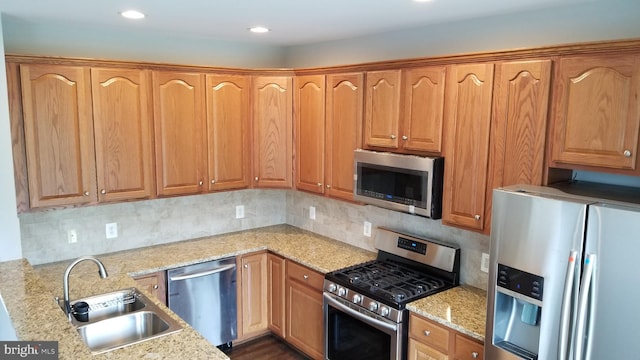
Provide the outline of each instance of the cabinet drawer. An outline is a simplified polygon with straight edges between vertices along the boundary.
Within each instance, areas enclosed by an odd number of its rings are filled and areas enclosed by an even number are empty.
[[[324,275],[317,272],[306,267],[291,261],[287,261],[287,268],[286,270],[288,279],[295,279],[317,290],[322,291],[324,278]]]
[[[483,351],[484,347],[481,343],[475,341],[460,335],[456,333],[455,338],[455,359],[460,360],[468,360],[483,359],[484,357]]]
[[[423,343],[428,344],[446,353],[449,346],[449,331],[447,328],[443,327],[421,317],[411,314],[409,325],[409,336]]]

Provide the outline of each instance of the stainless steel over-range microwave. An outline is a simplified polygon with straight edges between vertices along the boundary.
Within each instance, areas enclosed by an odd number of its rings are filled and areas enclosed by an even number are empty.
[[[354,153],[354,200],[381,207],[437,219],[441,219],[442,209],[442,198],[444,163],[444,157],[428,157],[362,150],[358,149]]]

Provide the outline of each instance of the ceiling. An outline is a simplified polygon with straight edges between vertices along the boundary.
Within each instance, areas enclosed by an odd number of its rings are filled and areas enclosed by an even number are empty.
[[[120,30],[164,32],[191,37],[201,37],[227,41],[246,41],[285,46],[306,44],[343,39],[453,21],[522,12],[526,12],[565,6],[578,6],[603,0],[433,0],[426,2],[418,2],[410,0],[243,0],[94,0],[0,0],[0,11],[4,14],[24,21],[57,24],[63,23],[68,26],[98,26],[106,31],[116,28]],[[136,21],[123,18],[118,13],[128,9],[135,9],[147,14],[145,19]],[[272,29],[268,34],[251,34],[247,28],[260,25]]]

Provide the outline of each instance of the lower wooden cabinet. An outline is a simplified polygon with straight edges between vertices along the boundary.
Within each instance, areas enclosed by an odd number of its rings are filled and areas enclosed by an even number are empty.
[[[166,273],[163,271],[133,277],[137,284],[140,289],[144,290],[157,298],[162,304],[167,305],[166,292]]]
[[[322,290],[324,275],[291,261],[287,261],[286,270],[286,341],[297,348],[313,359],[323,359],[323,305]]]
[[[267,252],[260,252],[239,256],[237,260],[238,268],[237,277],[239,293],[238,294],[238,340],[243,340],[257,336],[268,332],[267,297]]]
[[[268,305],[268,326],[272,333],[282,338],[285,338],[285,318],[286,313],[285,302],[285,263],[285,259],[275,254],[269,253],[267,257],[267,289],[268,295],[267,299]]]
[[[458,332],[436,323],[420,316],[412,313],[409,320],[409,329],[408,360],[471,360],[484,358],[484,344],[468,337]]]

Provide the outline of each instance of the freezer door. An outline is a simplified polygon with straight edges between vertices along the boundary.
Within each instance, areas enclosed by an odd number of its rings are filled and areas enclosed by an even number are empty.
[[[592,255],[595,260],[588,297],[589,301],[585,305],[587,313],[584,333],[576,341],[583,344],[583,348],[575,352],[584,354],[579,360],[588,359],[596,360],[603,359],[640,359],[640,312],[637,307],[640,302],[640,271],[637,260],[640,253],[640,208],[628,206],[598,204],[589,206],[585,251],[585,255]],[[581,287],[581,292],[586,291],[585,287]]]
[[[570,266],[581,263],[580,258],[574,263],[569,262],[570,253],[580,257],[585,230],[588,201],[574,200],[539,193],[499,190],[494,190],[490,258],[491,263],[489,276],[486,337],[485,342],[485,358],[493,360],[523,360],[527,353],[537,354],[537,359],[553,360],[558,358],[559,346],[561,310],[566,279]],[[537,276],[542,277],[544,285],[541,304],[538,309],[525,304],[531,300],[514,293],[506,293],[497,287],[498,275],[498,264]],[[538,318],[532,319],[527,316],[531,309],[538,311]],[[568,282],[578,288],[578,277]],[[577,289],[575,299],[569,299],[572,304],[577,301]],[[580,273],[579,267],[575,272]]]

